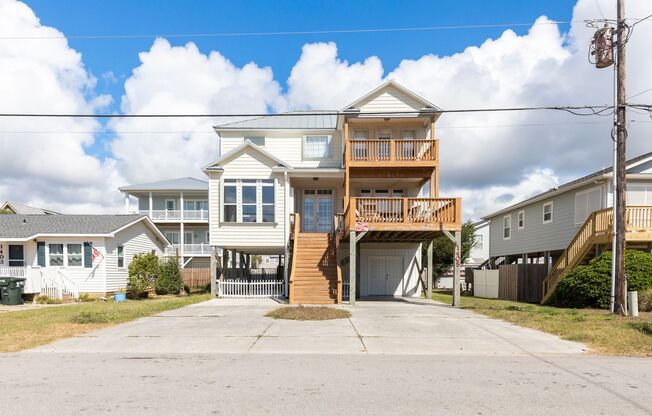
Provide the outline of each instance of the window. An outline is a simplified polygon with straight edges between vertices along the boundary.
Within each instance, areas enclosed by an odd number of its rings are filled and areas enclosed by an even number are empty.
[[[223,218],[223,222],[254,223],[271,223],[275,221],[275,183],[273,179],[247,179],[235,180],[231,179],[224,182]]]
[[[173,199],[166,199],[165,206],[167,211],[168,210],[175,210],[176,208],[176,201]]]
[[[82,244],[67,244],[67,266],[72,267],[79,267],[83,266],[82,255]]]
[[[591,189],[575,193],[575,204],[574,221],[576,225],[583,224],[591,213],[602,208],[602,191],[600,187],[596,187]]]
[[[353,137],[354,140],[367,140],[368,138],[368,131],[366,130],[354,130]]]
[[[264,146],[265,144],[265,137],[245,137],[245,142],[249,142],[257,146]]]
[[[24,256],[24,249],[23,245],[8,245],[9,265],[11,267],[25,267]]]
[[[303,158],[327,158],[331,156],[331,136],[304,136],[303,149]]]
[[[627,183],[627,204],[632,205],[652,205],[652,185],[633,184]]]
[[[553,223],[553,202],[548,202],[543,205],[543,224]]]
[[[503,240],[507,240],[511,238],[511,215],[508,215],[503,217]]]
[[[526,211],[522,210],[518,212],[517,217],[517,227],[519,230],[524,229],[525,216],[525,212]]]
[[[391,138],[391,130],[387,129],[381,129],[377,131],[377,139],[380,140],[390,140]]]
[[[208,211],[208,201],[206,200],[184,200],[184,210],[189,211],[202,211],[200,210]]]
[[[125,266],[125,262],[124,247],[122,246],[118,246],[117,249],[117,264],[118,268],[124,268]]]
[[[402,139],[405,140],[416,140],[417,138],[416,134],[416,130],[403,130],[402,135]]]
[[[169,242],[173,245],[179,244],[179,232],[175,231],[163,231],[164,235]]]
[[[474,242],[475,240],[474,248],[480,250],[484,249],[483,248],[483,235],[479,234],[475,234],[477,235],[474,235]]]
[[[54,266],[64,266],[63,244],[49,244],[49,266],[53,267]]]

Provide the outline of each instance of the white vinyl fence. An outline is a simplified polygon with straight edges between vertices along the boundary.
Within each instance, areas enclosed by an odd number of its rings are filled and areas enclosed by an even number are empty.
[[[488,298],[498,298],[499,278],[499,270],[492,270],[483,269],[479,270],[474,270],[473,283],[473,295],[477,297]]]
[[[284,297],[284,282],[273,280],[252,280],[248,281],[244,279],[230,280],[218,281],[218,296],[224,298],[280,298]]]

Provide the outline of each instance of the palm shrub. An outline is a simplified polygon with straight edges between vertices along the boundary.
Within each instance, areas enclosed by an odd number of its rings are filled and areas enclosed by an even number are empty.
[[[133,259],[128,267],[128,273],[129,275],[127,288],[135,298],[140,298],[147,297],[148,290],[154,287],[159,271],[159,261],[157,256],[152,253],[142,253],[134,255]]]
[[[586,307],[597,308],[608,308],[610,304],[611,282],[611,264],[612,254],[609,250],[591,261],[586,265],[578,266],[564,275],[548,303],[561,307],[582,308]],[[625,267],[628,290],[643,292],[652,287],[652,254],[634,250],[626,250],[625,255]]]
[[[183,286],[183,282],[181,276],[178,257],[168,257],[160,261],[158,277],[156,278],[155,289],[156,293],[160,295],[173,294],[179,294]]]

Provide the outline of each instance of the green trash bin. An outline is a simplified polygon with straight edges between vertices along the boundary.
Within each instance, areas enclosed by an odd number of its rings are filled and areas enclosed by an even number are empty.
[[[0,277],[0,300],[3,305],[19,305],[23,304],[22,296],[26,279],[25,278],[11,277]]]

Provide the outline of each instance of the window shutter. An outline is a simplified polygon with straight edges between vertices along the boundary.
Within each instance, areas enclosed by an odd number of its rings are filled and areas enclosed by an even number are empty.
[[[88,242],[84,242],[84,267],[87,268],[92,268],[92,245]]]
[[[37,242],[37,260],[38,266],[43,267],[45,267],[45,242]]]

